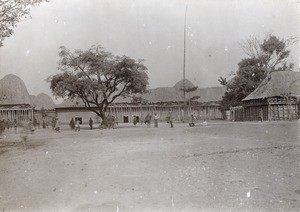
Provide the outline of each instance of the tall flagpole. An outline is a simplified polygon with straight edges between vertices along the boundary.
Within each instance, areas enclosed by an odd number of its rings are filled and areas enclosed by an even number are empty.
[[[186,108],[186,95],[185,78],[185,68],[186,52],[186,21],[187,11],[188,5],[186,5],[185,13],[184,26],[184,47],[183,64],[183,91],[184,107],[184,114],[183,121],[185,121],[186,111],[185,112]]]

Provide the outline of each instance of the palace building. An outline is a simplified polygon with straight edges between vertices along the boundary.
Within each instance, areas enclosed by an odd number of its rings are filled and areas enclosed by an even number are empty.
[[[183,80],[171,87],[162,87],[150,89],[143,95],[136,95],[135,98],[125,97],[119,97],[108,108],[107,113],[115,116],[118,122],[123,123],[132,122],[135,115],[139,121],[144,119],[149,112],[152,116],[156,113],[158,114],[160,121],[165,121],[171,110],[173,119],[181,122],[185,117],[187,118],[192,114],[200,119],[222,119],[222,115],[219,109],[219,104],[225,92],[225,87],[199,88],[192,92],[186,93],[186,105],[184,108],[183,87]],[[27,122],[30,120],[35,120],[39,123],[45,122],[50,123],[53,118],[57,116],[62,124],[68,124],[72,118],[78,120],[82,123],[88,123],[88,119],[92,118],[96,124],[102,120],[93,112],[87,109],[82,101],[78,99],[66,99],[60,104],[55,105],[52,99],[47,95],[43,93],[36,96],[29,94],[23,81],[15,75],[9,74],[0,80],[0,118],[6,120],[12,120],[16,119],[20,124]],[[190,81],[186,80],[185,87],[190,88],[195,86]],[[196,96],[198,97],[191,101],[189,99]]]
[[[126,98],[120,97],[115,100],[113,104],[109,106],[107,113],[114,115],[119,123],[127,123],[133,121],[133,116],[137,117],[139,121],[144,119],[149,112],[152,116],[156,113],[158,114],[160,121],[165,121],[168,116],[170,111],[172,111],[172,116],[175,120],[179,121],[183,120],[184,114],[184,101],[182,88],[183,86],[183,81],[180,81],[172,87],[161,87],[147,90],[148,92],[142,95],[138,96],[139,102],[137,102],[133,99],[128,97]],[[210,88],[200,88],[190,93],[186,93],[186,100],[187,108],[191,108],[186,116],[193,114],[197,117],[203,119],[223,119],[222,114],[219,108],[219,104],[225,92],[225,87],[212,87]],[[80,121],[82,123],[88,123],[89,118],[93,119],[96,124],[101,120],[95,113],[87,109],[82,101],[77,99],[68,99],[61,102],[63,103],[55,106],[55,110],[60,121],[66,124],[73,118]],[[190,81],[186,80],[185,85],[186,88],[195,86]],[[196,96],[200,97],[193,102],[187,100]],[[190,102],[191,107],[188,106]]]

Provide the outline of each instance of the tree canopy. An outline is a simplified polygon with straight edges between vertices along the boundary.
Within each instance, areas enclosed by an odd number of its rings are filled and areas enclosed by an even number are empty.
[[[108,106],[114,102],[118,97],[123,96],[123,97],[145,92],[148,84],[148,80],[147,69],[142,60],[136,60],[126,56],[116,56],[104,50],[101,46],[97,45],[85,51],[79,50],[72,52],[65,47],[59,47],[59,53],[60,59],[58,69],[63,72],[49,77],[50,87],[55,96],[65,98],[78,98],[82,100],[85,106],[88,109],[94,112],[103,119]]]
[[[238,64],[238,69],[234,76],[231,80],[227,81],[227,79],[222,77],[218,80],[221,84],[227,87],[227,90],[224,95],[221,102],[221,111],[229,110],[228,109],[233,106],[241,105],[241,101],[248,95],[255,90],[265,77],[272,72],[277,71],[285,71],[293,69],[293,64],[288,62],[288,58],[290,54],[289,46],[297,42],[297,39],[293,37],[285,40],[277,37],[273,35],[269,35],[268,37],[261,42],[258,38],[252,37],[245,41],[240,44],[243,50],[248,57],[241,60]]]
[[[1,0],[0,3],[0,46],[2,46],[5,38],[9,37],[13,34],[13,30],[16,26],[18,22],[22,20],[22,18],[26,18],[30,11],[30,7],[40,3],[40,2],[45,1],[49,1],[47,0]]]

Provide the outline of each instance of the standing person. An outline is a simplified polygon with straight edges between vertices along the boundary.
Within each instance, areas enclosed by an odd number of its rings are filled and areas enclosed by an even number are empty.
[[[6,122],[6,126],[8,131],[9,131],[11,124],[10,120],[9,118]]]
[[[13,125],[15,130],[15,134],[17,134],[17,130],[18,124],[16,119],[14,119]]]
[[[133,123],[135,127],[137,123],[137,118],[135,114],[133,117]]]
[[[263,121],[263,111],[261,107],[259,110],[259,118],[262,123]]]
[[[59,121],[58,117],[56,117],[55,122],[55,130],[56,132],[60,132],[60,128]]]
[[[0,120],[0,136],[2,136],[2,134],[4,130],[3,130],[5,126],[3,125],[5,125],[4,120]]]
[[[36,128],[37,126],[37,119],[35,117],[33,120],[33,127]]]
[[[75,125],[75,131],[80,131],[80,124],[79,120],[76,120]]]
[[[57,118],[53,117],[51,122],[52,130],[56,129],[55,128],[56,119]]]
[[[118,125],[118,118],[117,114],[113,117],[115,117],[115,125]]]
[[[28,123],[28,127],[27,125],[28,130],[32,135],[35,129],[33,121],[30,119]]]
[[[151,116],[149,112],[145,118],[145,123],[147,123],[147,127],[150,127],[151,125]]]
[[[89,120],[89,124],[91,131],[93,128],[93,121],[91,117]]]
[[[173,127],[173,122],[172,111],[170,111],[169,114],[169,122],[171,126],[172,129]]]
[[[69,124],[69,125],[72,130],[75,129],[75,122],[73,118],[72,118]]]
[[[195,117],[192,113],[191,115],[191,119],[189,125],[190,127],[194,127],[195,125]]]
[[[156,127],[157,129],[158,125],[158,115],[159,114],[155,113],[154,118],[154,127]]]

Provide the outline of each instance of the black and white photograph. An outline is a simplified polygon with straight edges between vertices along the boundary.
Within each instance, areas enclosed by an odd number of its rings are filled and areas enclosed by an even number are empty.
[[[300,0],[0,0],[0,212],[159,212],[221,212],[225,211],[242,212],[295,212],[300,210]]]

